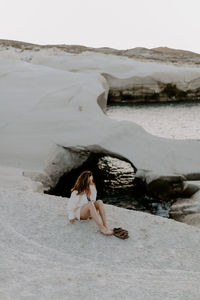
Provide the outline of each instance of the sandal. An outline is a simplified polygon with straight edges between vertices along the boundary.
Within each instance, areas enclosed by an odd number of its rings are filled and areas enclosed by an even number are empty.
[[[123,239],[127,239],[129,237],[127,233],[122,231],[121,232],[115,233],[113,234],[117,237]]]
[[[119,238],[123,239],[127,239],[129,237],[128,232],[128,231],[122,228],[113,228],[113,235],[114,235]]]
[[[117,233],[122,231],[128,233],[128,230],[124,229],[120,227],[118,228],[113,228],[113,230],[116,234]]]

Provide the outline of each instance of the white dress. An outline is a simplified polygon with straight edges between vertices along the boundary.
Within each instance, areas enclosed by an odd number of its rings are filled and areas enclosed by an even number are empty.
[[[68,201],[67,208],[67,209],[69,220],[76,218],[79,220],[80,220],[80,210],[83,205],[89,203],[89,202],[85,193],[81,195],[77,195],[78,190],[74,190],[71,194],[71,195]],[[90,185],[90,190],[91,192],[89,201],[95,202],[96,201],[97,191],[94,185]]]

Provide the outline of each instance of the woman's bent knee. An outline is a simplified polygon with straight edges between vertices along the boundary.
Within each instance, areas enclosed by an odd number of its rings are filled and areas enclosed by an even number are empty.
[[[100,200],[95,201],[99,204],[103,204],[103,201],[99,199]]]
[[[103,205],[103,201],[99,199],[99,200],[96,201],[95,204],[96,207],[99,207]]]

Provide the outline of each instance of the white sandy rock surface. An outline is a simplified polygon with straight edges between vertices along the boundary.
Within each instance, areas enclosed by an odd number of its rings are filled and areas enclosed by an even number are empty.
[[[130,237],[126,240],[121,240],[113,236],[109,237],[101,234],[92,220],[78,222],[71,224],[67,221],[66,207],[68,199],[29,191],[22,191],[15,189],[0,188],[0,212],[1,216],[0,247],[1,262],[0,275],[0,300],[37,299],[102,299],[169,300],[198,300],[200,296],[200,254],[199,250],[200,238],[200,229],[168,219],[146,213],[128,210],[110,205],[106,205],[106,209],[110,227],[122,226],[129,230]]]

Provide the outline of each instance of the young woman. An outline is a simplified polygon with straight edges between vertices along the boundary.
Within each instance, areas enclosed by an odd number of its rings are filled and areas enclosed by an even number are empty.
[[[108,235],[112,235],[113,231],[108,228],[107,224],[105,208],[102,200],[96,200],[97,193],[95,184],[93,181],[93,176],[91,171],[83,171],[79,176],[75,183],[74,187],[71,190],[71,195],[68,202],[67,208],[68,212],[69,220],[72,224],[77,220],[85,220],[91,217],[95,221],[101,233]],[[100,214],[101,220],[100,220],[99,216],[97,212]]]

